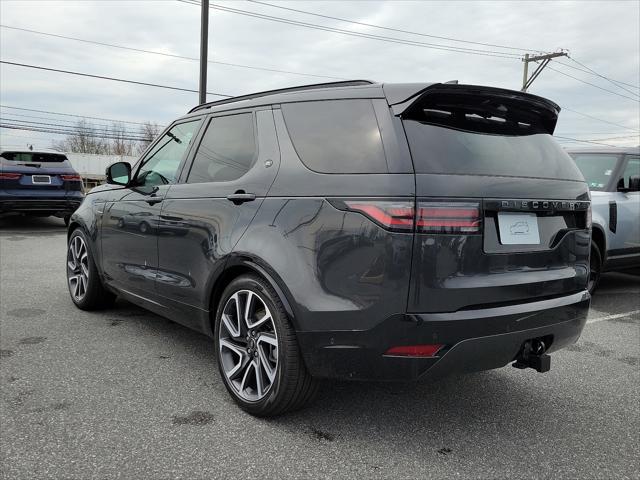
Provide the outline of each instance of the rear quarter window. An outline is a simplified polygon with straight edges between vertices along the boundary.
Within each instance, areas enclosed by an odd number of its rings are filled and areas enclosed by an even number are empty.
[[[357,99],[359,100],[343,100],[317,101],[283,104],[282,109],[288,131],[298,155],[307,168],[320,173],[356,174],[361,173],[387,173],[388,169],[377,120],[370,100]]]

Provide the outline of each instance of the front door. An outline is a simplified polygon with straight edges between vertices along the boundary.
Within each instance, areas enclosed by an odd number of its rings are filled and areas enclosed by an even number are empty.
[[[102,232],[102,261],[106,281],[121,290],[146,298],[154,292],[158,265],[158,251],[157,236],[162,203],[170,185],[176,182],[183,162],[200,124],[199,120],[180,123],[173,126],[160,138],[144,157],[126,192],[119,200],[107,203],[103,211]]]

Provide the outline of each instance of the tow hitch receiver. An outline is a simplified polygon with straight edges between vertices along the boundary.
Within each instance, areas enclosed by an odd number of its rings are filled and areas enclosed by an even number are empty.
[[[519,369],[533,368],[538,372],[543,373],[550,370],[550,355],[544,353],[546,350],[546,345],[542,339],[533,339],[525,342],[521,351],[512,366]]]

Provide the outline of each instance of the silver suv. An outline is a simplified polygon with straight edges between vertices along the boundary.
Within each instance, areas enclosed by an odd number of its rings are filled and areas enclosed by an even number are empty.
[[[618,271],[640,267],[640,147],[633,148],[605,148],[568,151],[585,177],[591,192],[593,224],[591,255],[591,273],[589,288],[591,294],[596,289],[601,273],[605,271]]]

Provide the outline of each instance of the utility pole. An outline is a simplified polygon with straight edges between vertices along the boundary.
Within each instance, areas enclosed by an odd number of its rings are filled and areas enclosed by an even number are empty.
[[[521,91],[526,92],[533,82],[552,59],[561,56],[568,56],[567,52],[562,51],[557,53],[535,56],[525,55],[522,61],[524,62],[523,82]],[[532,74],[530,78],[528,75],[528,64],[531,62],[536,62],[543,61],[537,67]]]
[[[208,44],[209,0],[201,0],[201,32],[200,55],[200,67],[199,90],[199,104],[203,104],[206,103],[207,78],[208,54]]]

